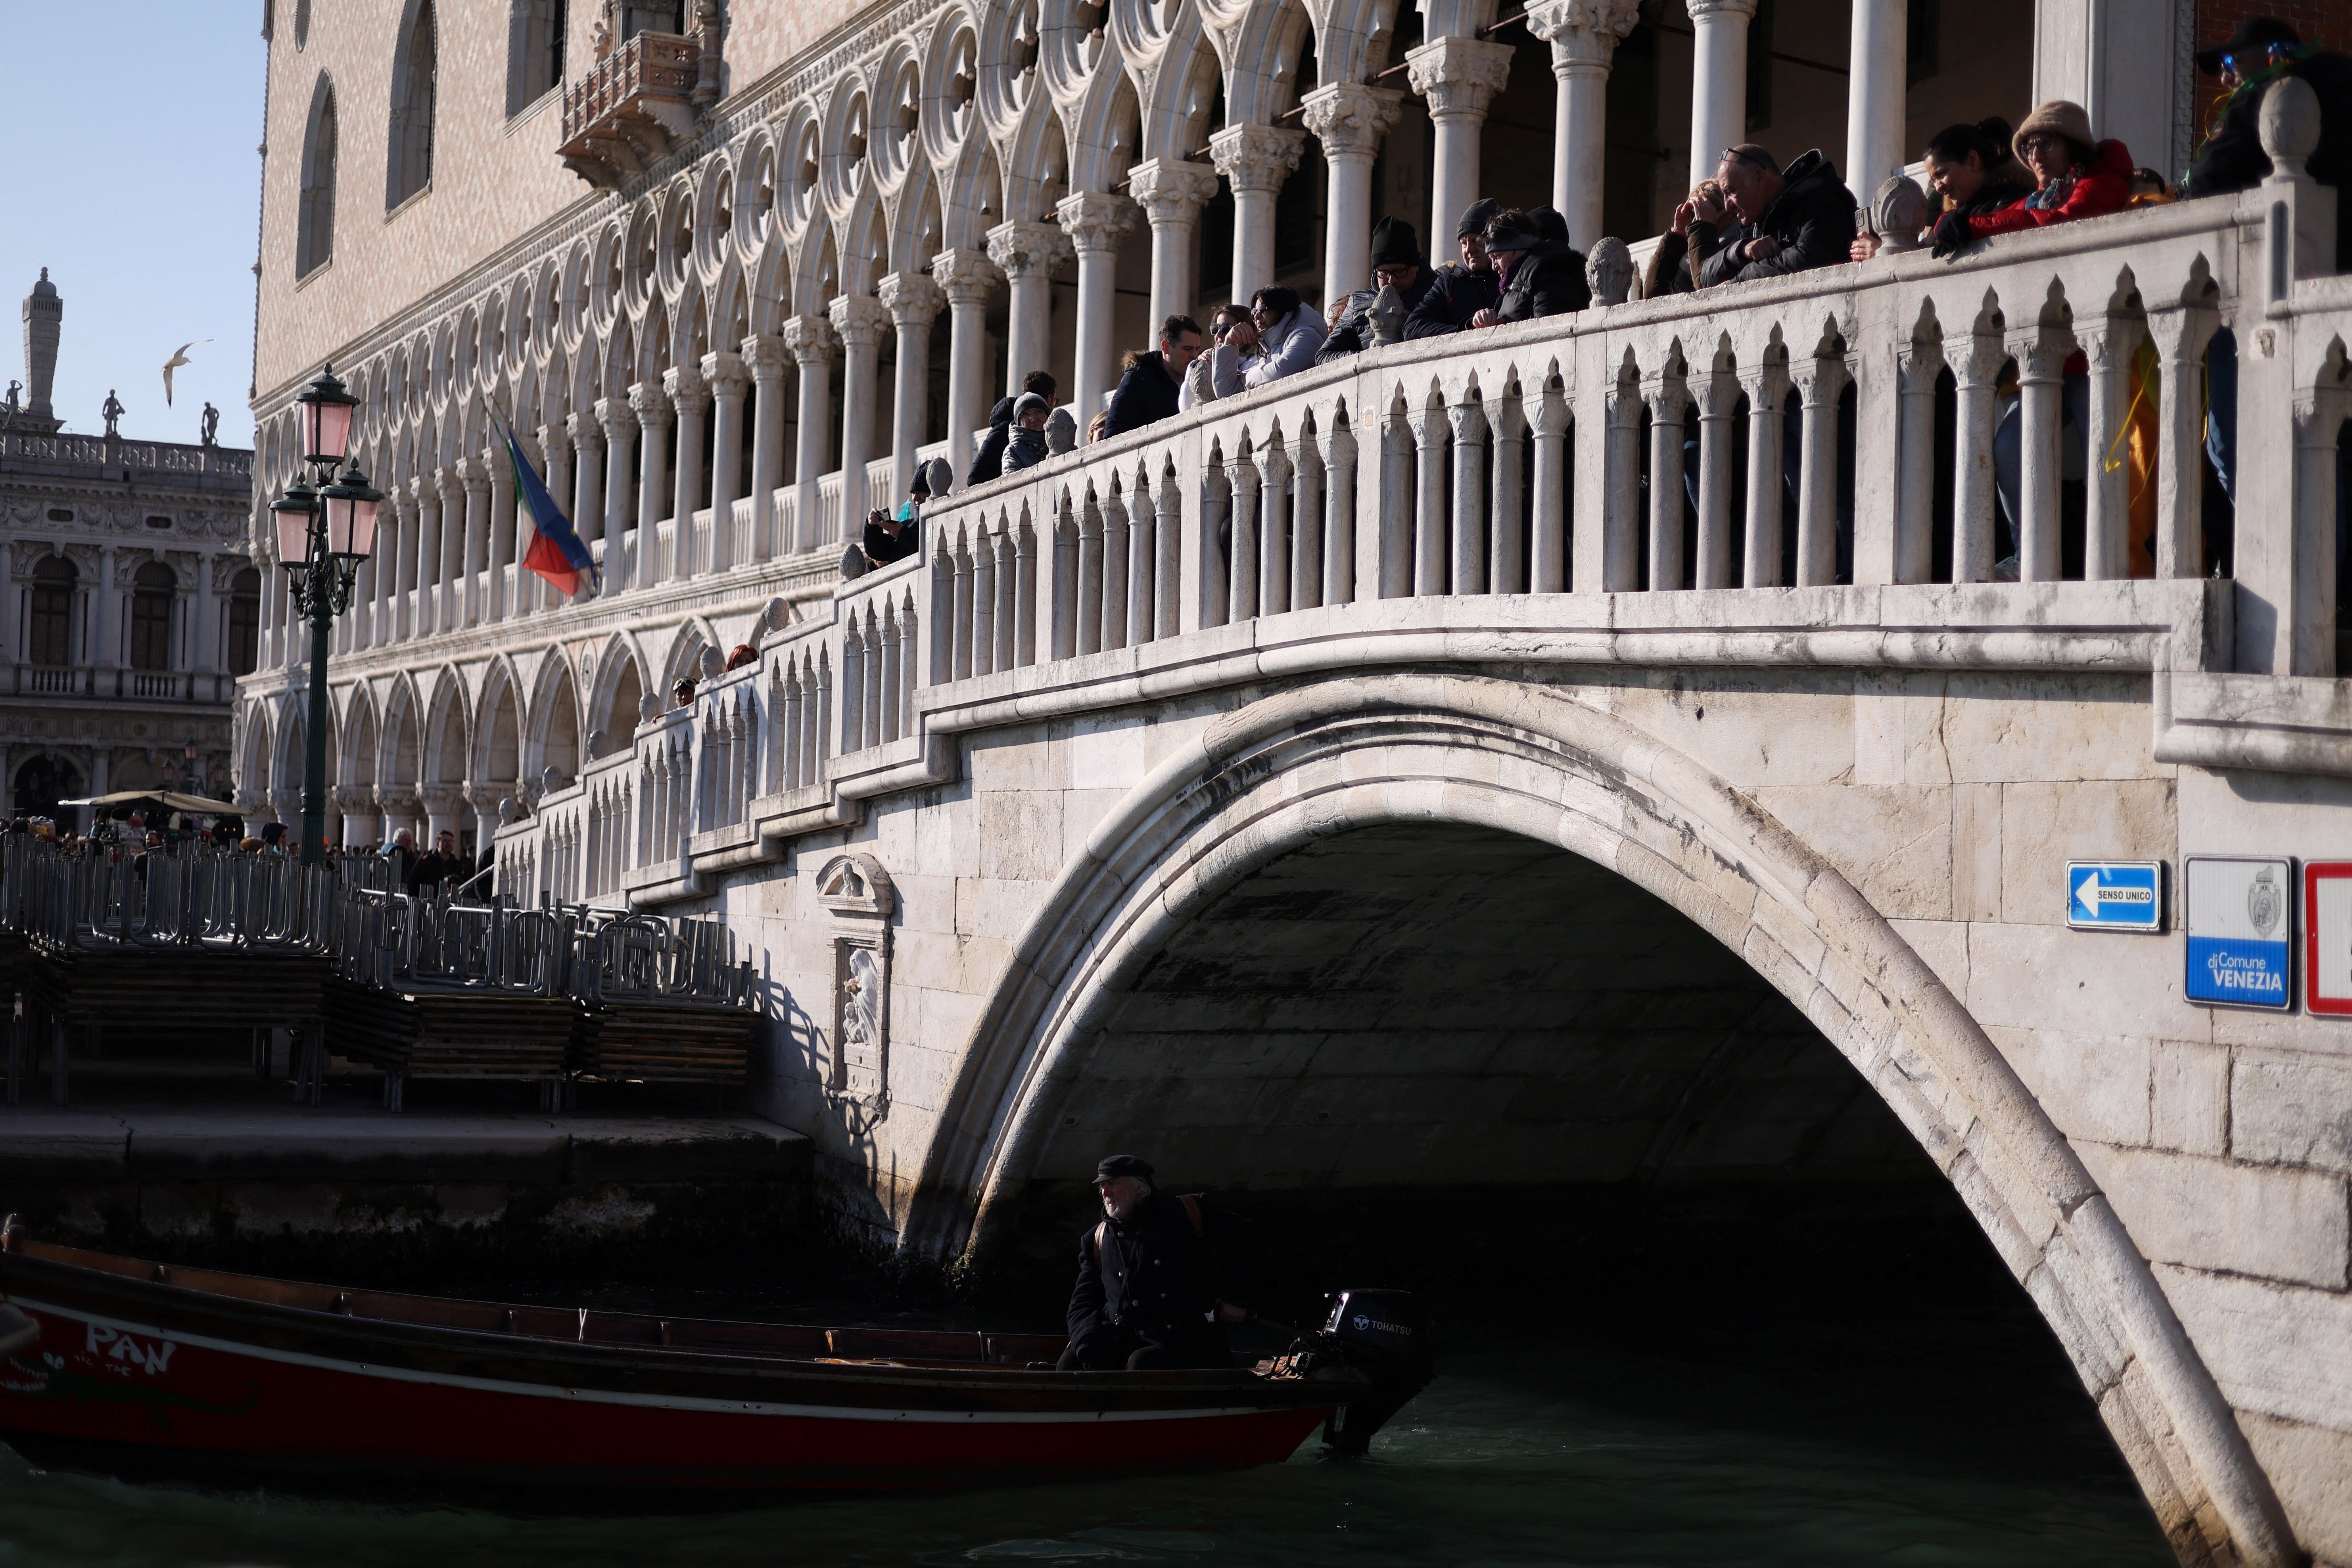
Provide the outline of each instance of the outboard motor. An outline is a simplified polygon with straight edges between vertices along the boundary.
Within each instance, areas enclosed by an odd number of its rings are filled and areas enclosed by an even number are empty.
[[[1378,1430],[1431,1382],[1434,1374],[1434,1324],[1410,1291],[1391,1289],[1349,1289],[1336,1293],[1329,1320],[1311,1339],[1317,1349],[1334,1355],[1371,1382],[1367,1396],[1335,1412],[1327,1422],[1324,1436],[1328,1446],[1341,1454],[1362,1455]]]

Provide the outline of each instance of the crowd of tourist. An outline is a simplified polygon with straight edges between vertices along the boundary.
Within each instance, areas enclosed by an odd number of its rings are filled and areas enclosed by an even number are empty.
[[[2352,183],[2352,58],[2306,44],[2290,25],[2258,16],[2195,58],[2198,69],[2220,86],[2206,132],[2178,189],[2117,140],[2099,137],[2084,108],[2065,100],[2040,103],[2015,131],[1999,117],[1946,127],[1923,148],[1926,186],[1896,174],[1860,213],[1832,162],[1816,148],[1784,162],[1770,149],[1747,142],[1722,150],[1714,173],[1677,205],[1642,275],[1642,297],[1690,292],[1919,249],[1952,258],[1996,237],[2143,206],[2247,190],[2272,173],[2260,136],[2260,102],[2274,83],[2293,77],[2309,83],[2320,104],[2320,142],[2306,165],[2314,180],[2342,192]],[[1107,439],[1386,342],[1469,331],[1589,309],[1596,279],[1557,210],[1509,208],[1482,197],[1459,215],[1452,259],[1433,264],[1410,221],[1385,216],[1370,232],[1369,279],[1318,310],[1289,286],[1270,285],[1212,312],[1207,331],[1189,314],[1165,318],[1155,348],[1130,353],[1084,438]],[[1055,377],[1042,370],[1026,374],[1020,394],[999,400],[964,482],[972,486],[1031,467],[1078,444],[1072,411],[1055,406]],[[944,463],[919,468],[912,494],[892,512],[876,510],[842,564],[849,577],[919,551],[921,507],[952,481]],[[2225,329],[2209,353],[2207,448],[2221,488],[2234,500],[2235,342]],[[1996,486],[2006,547],[1995,574],[2016,575],[2021,401],[2011,373],[1995,443]],[[2153,560],[2154,407],[2135,404],[2131,443],[2134,564]],[[2081,353],[2067,362],[2062,403],[2072,473],[2081,473],[2089,386]],[[2338,223],[2337,268],[2352,272],[2352,209]],[[1851,544],[1850,500],[1840,500],[1841,571]],[[1792,488],[1801,442],[1783,442]]]

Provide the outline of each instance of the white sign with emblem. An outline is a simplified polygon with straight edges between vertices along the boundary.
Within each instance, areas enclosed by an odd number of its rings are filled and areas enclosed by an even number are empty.
[[[2189,857],[2184,861],[2182,903],[2187,942],[2184,994],[2190,1002],[2285,1011],[2293,1005],[2292,946],[2295,887],[2292,862],[2284,858],[2215,857]]]

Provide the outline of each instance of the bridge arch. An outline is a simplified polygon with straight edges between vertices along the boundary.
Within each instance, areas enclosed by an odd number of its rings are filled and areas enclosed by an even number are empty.
[[[1560,694],[1484,677],[1401,674],[1329,681],[1266,697],[1219,720],[1160,765],[1102,819],[1041,901],[974,1029],[905,1220],[906,1245],[939,1256],[984,1250],[1003,1237],[1099,1042],[1139,976],[1209,907],[1279,860],[1352,834],[1408,825],[1508,836],[1555,847],[1621,879],[1703,930],[1796,1008],[1860,1074],[1948,1180],[2056,1333],[2183,1558],[2293,1563],[2296,1552],[2271,1488],[2147,1263],[2074,1151],[1973,1018],[1897,931],[1822,854],[1717,775],[1625,721]]]

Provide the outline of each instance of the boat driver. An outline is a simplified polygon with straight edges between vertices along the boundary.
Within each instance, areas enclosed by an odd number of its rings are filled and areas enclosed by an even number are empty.
[[[1155,1167],[1139,1157],[1121,1154],[1101,1160],[1095,1180],[1104,1216],[1080,1237],[1078,1271],[1067,1314],[1069,1342],[1058,1363],[1060,1370],[1100,1371],[1228,1367],[1233,1363],[1223,1330],[1248,1318],[1248,1310],[1219,1298],[1214,1251],[1232,1243],[1234,1223],[1192,1196],[1164,1194],[1154,1188]]]

